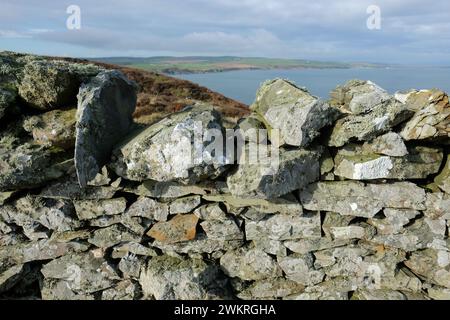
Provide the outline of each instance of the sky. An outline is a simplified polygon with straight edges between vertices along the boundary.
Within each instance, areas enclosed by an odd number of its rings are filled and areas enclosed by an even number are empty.
[[[141,57],[160,55],[182,56],[191,55],[219,56],[224,55],[293,58],[317,60],[450,66],[450,0],[425,1],[421,0],[312,0],[109,0],[68,0],[50,1],[0,0],[0,49],[49,55],[80,57],[136,56]],[[73,20],[73,11],[66,13],[70,5],[78,6],[80,10],[79,20]],[[80,21],[79,28],[67,28],[68,18],[69,22]],[[372,20],[378,17],[374,11],[366,11],[374,6],[378,7],[380,20]],[[368,22],[380,21],[379,28],[368,27]]]

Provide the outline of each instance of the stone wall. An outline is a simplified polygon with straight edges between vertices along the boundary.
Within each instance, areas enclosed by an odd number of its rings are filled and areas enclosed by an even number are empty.
[[[199,105],[175,113],[153,125],[142,127],[132,122],[137,87],[119,72],[92,66],[3,53],[0,58],[0,296],[4,298],[89,299],[450,299],[450,242],[448,238],[450,219],[450,107],[447,95],[439,90],[412,90],[391,95],[370,81],[352,80],[332,92],[328,101],[317,98],[287,80],[277,79],[265,82],[258,91],[251,115],[239,122],[238,128],[245,133],[264,128],[279,135],[269,135],[270,145],[279,148],[279,165],[267,174],[264,162],[235,164],[235,159],[221,159],[206,151],[209,144],[193,140],[197,122],[205,128],[225,132],[220,114],[211,106]],[[243,149],[265,146],[265,140],[248,135]],[[192,161],[192,155],[200,151],[203,157]]]

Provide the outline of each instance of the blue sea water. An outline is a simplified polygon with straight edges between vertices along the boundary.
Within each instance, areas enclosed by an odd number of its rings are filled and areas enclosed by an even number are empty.
[[[450,93],[450,68],[428,67],[394,67],[390,68],[363,68],[341,69],[306,69],[284,70],[273,69],[269,70],[250,70],[232,71],[215,73],[193,74],[183,74],[177,75],[177,77],[188,80],[209,88],[226,96],[250,105],[254,100],[256,91],[263,81],[279,77],[289,79],[295,82],[297,85],[306,87],[312,94],[324,98],[329,98],[329,92],[339,84],[343,84],[350,79],[355,79],[371,80],[391,93],[400,90],[438,88]]]

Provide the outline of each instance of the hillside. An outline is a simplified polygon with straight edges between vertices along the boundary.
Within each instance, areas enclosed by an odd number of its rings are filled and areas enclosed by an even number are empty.
[[[160,119],[169,114],[180,110],[184,107],[199,102],[205,102],[213,105],[224,115],[225,119],[232,123],[237,119],[250,113],[248,107],[244,104],[224,96],[205,87],[203,87],[189,81],[176,78],[150,71],[143,70],[132,67],[115,65],[101,62],[94,62],[96,64],[109,69],[117,69],[121,71],[130,79],[138,83],[139,87],[136,110],[133,115],[135,120],[140,123],[151,123]],[[85,63],[94,63],[86,59],[61,58],[57,58],[69,61]]]
[[[122,57],[92,58],[92,60],[113,64],[132,67],[157,72],[169,74],[218,72],[238,70],[275,69],[296,69],[313,68],[317,69],[336,68],[369,67],[380,67],[381,65],[365,63],[348,63],[321,61],[317,61],[300,59],[285,59],[252,57],[236,57],[232,56],[212,57],[193,56],[183,57],[170,57],[150,57],[146,58]]]

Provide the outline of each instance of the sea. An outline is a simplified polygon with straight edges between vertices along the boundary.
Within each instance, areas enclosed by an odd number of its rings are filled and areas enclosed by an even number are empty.
[[[327,99],[330,91],[334,89],[337,85],[342,84],[351,79],[371,80],[392,94],[398,91],[412,89],[424,89],[437,88],[450,93],[450,67],[390,67],[388,68],[361,68],[339,69],[297,69],[283,70],[279,69],[261,70],[245,70],[195,74],[178,74],[176,77],[191,81],[246,104],[250,104],[254,101],[256,92],[262,82],[269,79],[284,78],[293,81],[299,86],[307,88],[311,94]]]

